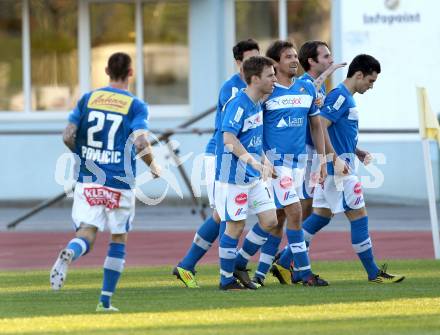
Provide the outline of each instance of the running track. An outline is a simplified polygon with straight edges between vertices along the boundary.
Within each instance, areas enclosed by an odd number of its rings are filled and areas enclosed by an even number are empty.
[[[54,233],[40,232],[0,232],[0,269],[20,270],[25,269],[49,269],[58,253],[73,236],[73,233],[59,232]],[[127,266],[174,265],[183,256],[191,241],[194,233],[189,231],[147,231],[130,232],[127,248]],[[431,233],[427,231],[404,232],[400,231],[392,232],[371,232],[376,258],[381,259],[432,259],[434,255]],[[357,259],[351,246],[349,232],[324,232],[315,237],[311,251],[311,260],[350,260]],[[98,237],[95,247],[95,250],[75,264],[75,267],[101,267],[106,254],[108,234],[102,232]],[[214,245],[201,262],[205,264],[214,264],[218,262],[217,253],[217,244]]]

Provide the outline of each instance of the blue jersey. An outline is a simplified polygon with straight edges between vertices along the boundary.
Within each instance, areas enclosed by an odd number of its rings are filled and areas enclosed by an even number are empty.
[[[102,185],[120,189],[128,189],[134,185],[134,178],[136,174],[135,155],[135,148],[131,145],[131,151],[124,155],[124,149],[131,133],[136,130],[148,130],[148,112],[147,105],[127,91],[109,87],[105,87],[85,94],[79,101],[76,107],[67,119],[78,127],[77,134],[75,152],[81,159],[78,182],[96,182],[100,183],[105,173],[105,181]],[[126,159],[130,167],[133,175],[129,177],[130,171],[124,171],[124,163]],[[101,171],[89,166],[85,161],[92,161]],[[117,177],[128,177],[127,182],[121,181]]]
[[[311,134],[310,127],[307,127],[306,136],[306,144],[312,147],[314,147],[313,139],[312,138]],[[315,80],[311,75],[306,72],[301,76],[298,78],[304,80],[311,82],[312,84]],[[319,92],[322,97],[321,96],[322,102],[325,98],[326,94],[326,89],[325,84],[323,84],[320,89]]]
[[[236,95],[239,91],[247,86],[240,76],[238,72],[229,79],[224,83],[220,91],[217,105],[217,109],[215,119],[215,129],[214,133],[207,146],[205,150],[205,154],[215,155],[216,151],[216,139],[218,130],[221,128],[221,114],[223,107],[226,103],[229,100]]]
[[[273,162],[275,166],[282,165],[292,167],[296,167],[301,155],[305,153],[305,144],[306,132],[308,128],[308,116],[315,116],[319,114],[319,110],[315,104],[316,94],[314,86],[310,82],[296,79],[292,86],[288,87],[276,83],[272,93],[264,104],[264,135],[263,140],[264,146],[264,150],[269,160]]]
[[[223,133],[228,132],[234,134],[243,146],[257,161],[261,161],[263,150],[262,139],[263,141],[263,114],[261,104],[253,102],[243,89],[236,96],[225,105],[224,111],[221,115],[221,127],[218,132],[217,136],[216,157],[216,180],[226,183],[235,184],[245,184],[253,182],[260,178],[260,173],[247,164],[242,161],[224,146]]]
[[[358,138],[358,113],[354,99],[351,93],[344,84],[341,83],[327,95],[324,105],[321,109],[321,115],[332,122],[331,126],[328,127],[328,131],[330,139],[336,153],[339,156],[348,163],[352,171],[354,171],[355,165],[355,154]],[[334,174],[333,165],[329,162],[328,167],[329,176]]]

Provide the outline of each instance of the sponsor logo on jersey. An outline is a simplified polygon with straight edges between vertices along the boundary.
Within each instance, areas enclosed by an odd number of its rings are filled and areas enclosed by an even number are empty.
[[[90,109],[101,110],[123,114],[127,114],[133,101],[133,97],[113,92],[99,90],[94,92],[93,92],[89,99],[87,107]]]
[[[243,205],[247,203],[248,197],[246,193],[242,193],[238,194],[235,198],[235,203],[238,205]]]
[[[262,111],[259,111],[259,112],[245,119],[243,125],[242,132],[245,132],[249,130],[249,129],[253,129],[258,127],[262,125],[263,123],[263,116]]]
[[[84,195],[86,199],[90,206],[100,206],[102,205],[110,209],[119,208],[119,203],[121,195],[121,192],[118,192],[105,187],[94,187],[90,188],[84,188]]]
[[[338,110],[339,110],[342,105],[346,99],[343,95],[339,95],[338,99],[336,101],[333,105],[333,109]]]
[[[262,137],[260,136],[253,136],[250,141],[247,147],[250,148],[255,147],[253,148],[260,147],[262,144]]]
[[[302,127],[304,123],[304,118],[302,117],[298,118],[290,117],[290,116],[287,118],[282,117],[278,123],[277,126],[277,128],[296,127]]]
[[[293,184],[293,179],[291,177],[287,176],[283,176],[280,180],[279,183],[281,187],[282,188],[284,189],[291,188]]]
[[[267,101],[265,105],[267,110],[275,110],[287,108],[310,108],[314,97],[310,95],[302,94],[300,95],[285,95],[273,98]]]
[[[238,108],[235,114],[234,119],[235,122],[239,122],[242,116],[244,111],[243,108],[239,107]]]

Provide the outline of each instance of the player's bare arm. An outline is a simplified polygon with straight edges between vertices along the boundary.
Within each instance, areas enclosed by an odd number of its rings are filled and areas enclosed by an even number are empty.
[[[134,133],[135,139],[134,143],[136,150],[136,152],[141,158],[149,167],[154,178],[160,177],[161,169],[154,159],[153,153],[152,151],[152,147],[148,139],[148,131],[143,130],[139,130]]]
[[[76,138],[77,134],[77,129],[78,129],[76,125],[72,123],[68,123],[66,127],[63,132],[63,141],[68,148],[73,152],[75,151]]]
[[[264,168],[262,163],[256,160],[244,147],[235,135],[229,132],[224,132],[223,137],[224,143],[232,153],[242,161],[252,166],[253,168],[261,173],[263,173]]]
[[[319,77],[315,79],[313,83],[317,91],[318,91],[322,88],[321,87],[323,84],[327,79],[334,71],[347,65],[346,61],[342,63],[334,63],[322,73]]]
[[[324,181],[327,176],[327,169],[325,157],[325,144],[324,135],[321,122],[319,116],[313,116],[309,117],[310,127],[312,139],[319,157],[320,161],[320,184]]]
[[[335,167],[335,171],[337,174],[344,175],[348,174],[349,170],[349,168],[345,161],[344,161],[340,158],[339,158],[334,149],[329,136],[328,131],[328,127],[331,126],[332,122],[324,117],[318,116],[320,120],[322,126],[322,130],[324,138],[325,146],[325,152],[327,156],[330,155],[333,161],[333,163]]]
[[[365,165],[367,165],[372,161],[373,157],[370,152],[356,148],[356,149],[355,153],[359,160]]]

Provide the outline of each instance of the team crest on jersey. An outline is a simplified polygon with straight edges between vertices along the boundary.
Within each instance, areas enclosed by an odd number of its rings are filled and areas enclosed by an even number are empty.
[[[243,205],[247,203],[248,197],[246,193],[242,193],[238,194],[235,198],[235,203],[238,205]]]
[[[94,92],[93,92],[89,99],[87,107],[90,109],[107,111],[114,112],[122,114],[127,114],[130,108],[133,98],[126,95],[113,92],[99,90]]]
[[[90,188],[84,188],[84,195],[87,201],[90,206],[100,206],[102,205],[110,209],[119,208],[119,203],[121,196],[121,192],[114,191],[108,188],[104,187],[92,187]]]

